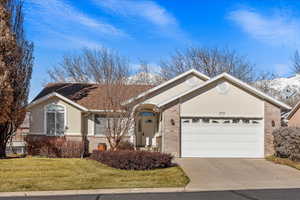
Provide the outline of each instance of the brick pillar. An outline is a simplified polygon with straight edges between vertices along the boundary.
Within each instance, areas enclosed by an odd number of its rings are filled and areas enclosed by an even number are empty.
[[[265,152],[265,156],[273,155],[274,153],[273,137],[272,132],[276,129],[280,127],[281,127],[281,109],[268,102],[265,102],[264,108],[264,112],[265,132],[265,149],[264,147]]]
[[[180,106],[179,104],[175,104],[163,111],[163,151],[166,153],[170,153],[175,156],[178,157],[180,156]]]

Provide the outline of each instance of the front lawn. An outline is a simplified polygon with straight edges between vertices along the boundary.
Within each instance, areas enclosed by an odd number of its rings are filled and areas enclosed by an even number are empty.
[[[289,166],[297,169],[300,170],[300,162],[296,162],[288,159],[289,158],[281,158],[273,156],[270,156],[266,158],[266,160],[271,161],[277,164],[281,164]]]
[[[20,158],[18,159],[12,159],[0,160],[0,192],[17,191],[34,191],[57,190],[90,189],[111,188],[160,187],[181,187],[186,185],[189,180],[182,170],[177,166],[164,169],[159,169],[147,171],[132,171],[120,170],[108,167],[96,161],[84,159],[63,159],[41,158]]]

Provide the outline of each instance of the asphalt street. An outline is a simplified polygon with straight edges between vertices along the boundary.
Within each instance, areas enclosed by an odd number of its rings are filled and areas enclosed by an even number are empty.
[[[265,189],[263,190],[256,190],[222,191],[196,192],[165,193],[150,193],[128,194],[114,194],[92,195],[85,195],[63,196],[54,196],[32,197],[0,197],[0,200],[300,200],[300,189]]]

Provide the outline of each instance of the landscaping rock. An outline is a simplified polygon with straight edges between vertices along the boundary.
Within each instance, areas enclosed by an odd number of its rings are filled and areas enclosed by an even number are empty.
[[[273,132],[274,140],[275,156],[281,157],[284,158],[288,158],[295,161],[300,161],[300,128],[284,127],[278,129]]]

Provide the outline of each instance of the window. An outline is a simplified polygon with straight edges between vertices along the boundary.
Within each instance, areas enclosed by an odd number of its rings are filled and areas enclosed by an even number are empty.
[[[224,120],[223,123],[225,124],[229,124],[230,122],[230,120]]]
[[[189,123],[191,121],[188,119],[184,120],[183,119],[183,123]]]
[[[150,123],[154,122],[150,119],[146,120],[145,119],[145,123]]]
[[[242,123],[249,124],[250,122],[250,120],[246,119],[241,120],[244,122]]]
[[[237,124],[240,122],[240,119],[234,119],[233,118],[232,123]]]
[[[51,104],[46,107],[46,134],[50,136],[57,136],[64,135],[65,127],[65,109],[63,106],[55,104]]]
[[[192,123],[197,123],[201,120],[199,118],[192,118]]]
[[[213,120],[212,123],[219,123],[219,121],[215,120]]]
[[[210,121],[210,119],[208,118],[203,118],[202,121],[204,123],[209,123]]]
[[[257,120],[252,120],[252,124],[259,124],[259,121]]]
[[[147,111],[143,112],[141,112],[140,111],[139,116],[155,116],[155,113],[151,112],[145,112]]]
[[[94,123],[95,121],[94,125],[95,123],[94,128],[94,135],[101,135],[105,134],[105,129],[107,126],[107,120],[105,115],[103,115],[95,114],[94,117]]]

